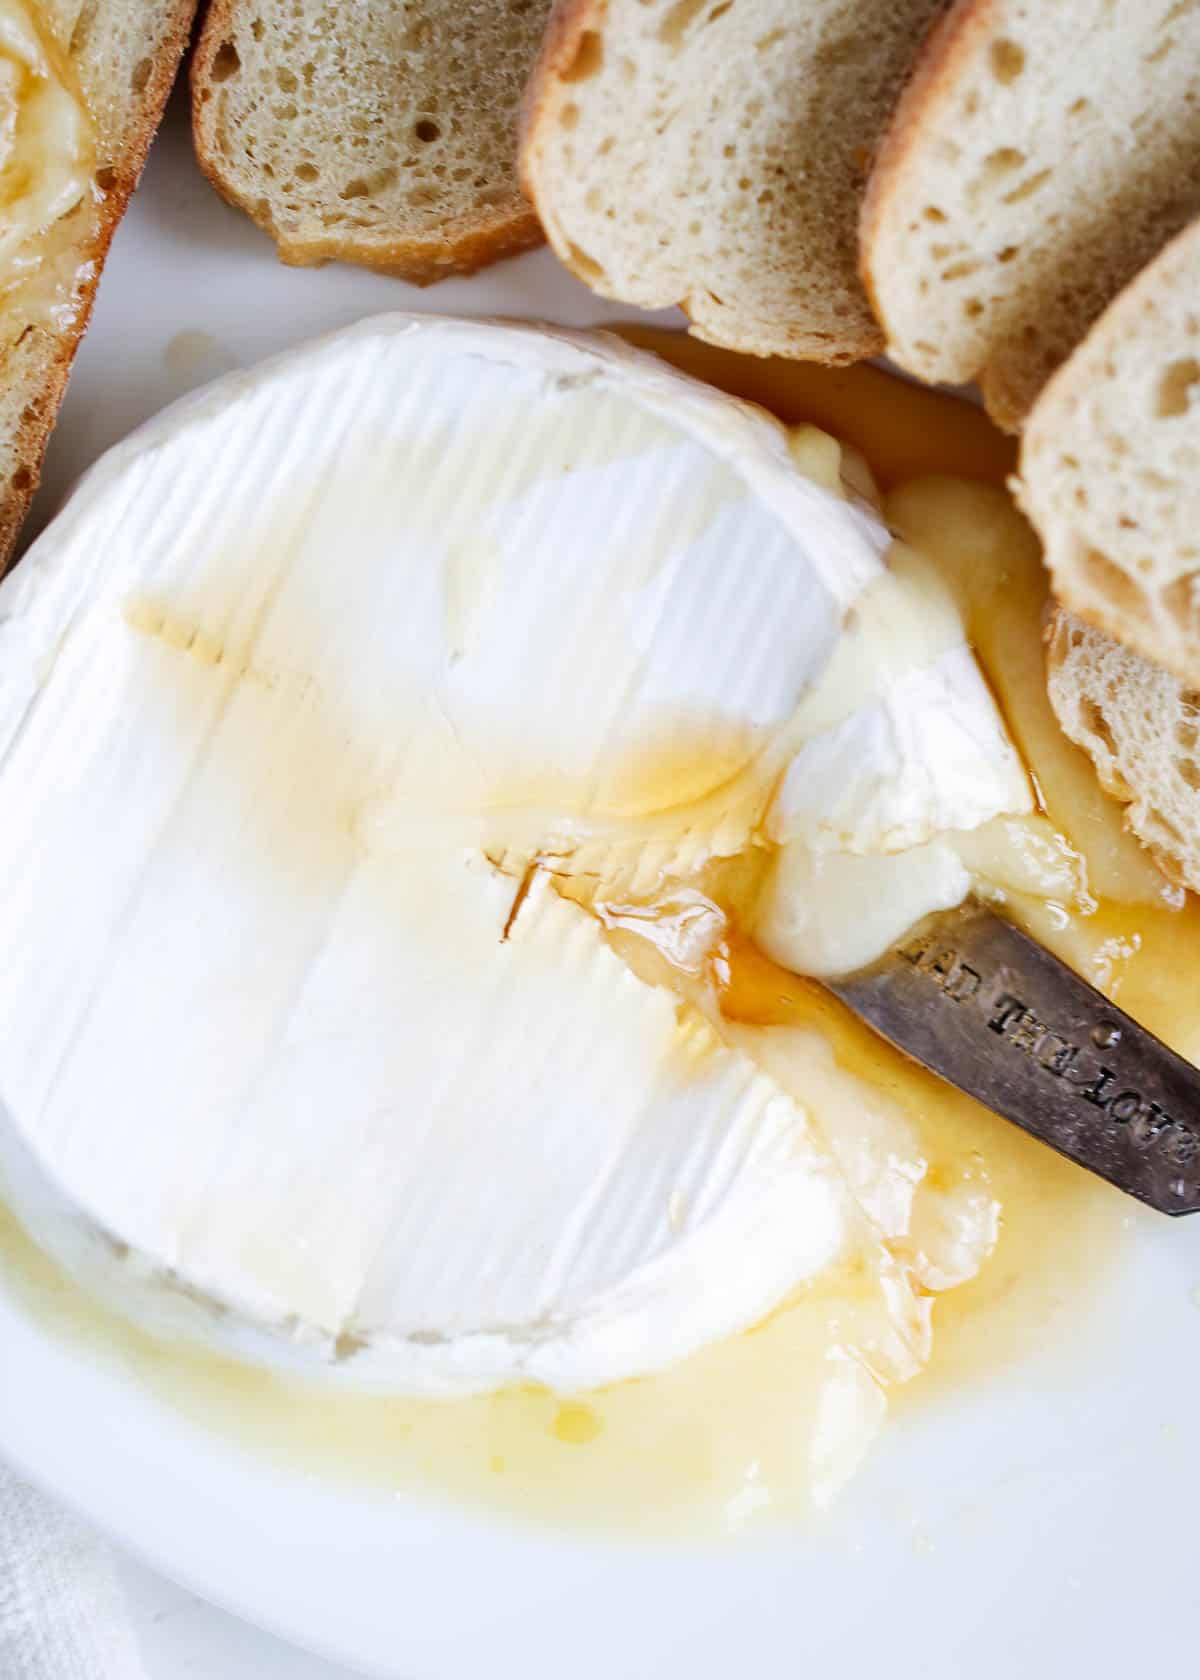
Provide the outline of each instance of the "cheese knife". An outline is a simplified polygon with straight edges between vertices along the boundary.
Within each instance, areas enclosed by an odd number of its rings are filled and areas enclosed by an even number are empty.
[[[1200,1210],[1200,1072],[1035,941],[988,908],[970,904],[929,918],[877,962],[847,977],[823,981],[850,1009],[901,1051],[1065,1156],[1162,1213],[1180,1215]]]

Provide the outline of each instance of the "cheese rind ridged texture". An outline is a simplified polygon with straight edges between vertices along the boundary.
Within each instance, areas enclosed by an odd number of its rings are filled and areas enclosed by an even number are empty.
[[[873,516],[798,477],[779,426],[602,338],[391,316],[188,398],[103,460],[0,595],[0,942],[0,1173],[19,1210],[47,1245],[125,1307],[262,1356],[336,1368],[350,1381],[426,1393],[463,1393],[528,1379],[572,1389],[653,1370],[760,1318],[809,1277],[856,1278],[851,1351],[884,1381],[917,1368],[929,1326],[910,1268],[793,1090],[764,1071],[677,994],[635,977],[592,918],[529,866],[545,848],[594,847],[636,875],[641,855],[693,862],[746,844],[778,778],[804,698],[830,666],[845,614],[881,575],[886,533]]]

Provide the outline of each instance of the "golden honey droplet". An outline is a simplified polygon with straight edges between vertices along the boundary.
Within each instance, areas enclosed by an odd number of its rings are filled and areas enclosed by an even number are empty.
[[[560,1405],[551,1427],[551,1432],[558,1440],[571,1445],[585,1445],[595,1439],[601,1432],[603,1425],[596,1413],[589,1406],[576,1402],[567,1402]]]

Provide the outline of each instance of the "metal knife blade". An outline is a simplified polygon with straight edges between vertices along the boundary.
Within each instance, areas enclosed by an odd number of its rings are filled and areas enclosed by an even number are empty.
[[[1200,1072],[1036,942],[986,907],[969,905],[928,919],[876,964],[844,978],[824,981],[853,1011],[906,1054],[1066,1156],[1159,1211],[1174,1215],[1200,1210]]]

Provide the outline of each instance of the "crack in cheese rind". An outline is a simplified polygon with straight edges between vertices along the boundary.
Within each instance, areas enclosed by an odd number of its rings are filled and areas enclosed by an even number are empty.
[[[862,509],[824,494],[793,471],[783,430],[764,415],[673,374],[611,340],[393,317],[325,343],[182,403],[108,455],[84,482],[47,547],[35,546],[0,627],[0,716],[19,715],[18,686],[31,693],[88,594],[128,585],[217,646],[253,646],[260,664],[303,668],[336,617],[364,641],[363,668],[375,671],[370,642],[389,638],[394,737],[380,795],[359,814],[373,845],[407,846],[413,823],[493,851],[610,849],[626,859],[643,842],[677,870],[689,869],[711,843],[727,853],[742,845],[783,762],[769,748],[836,644],[844,612],[878,570],[887,532]],[[710,796],[740,777],[751,784],[736,810]],[[351,688],[346,727],[376,704]],[[356,610],[355,592],[377,593],[372,623]],[[248,551],[256,553],[257,585],[241,577]]]
[[[362,1343],[355,1378],[429,1392],[467,1392],[526,1377],[561,1386],[593,1386],[670,1363],[708,1340],[756,1321],[793,1287],[873,1243],[830,1156],[811,1139],[803,1111],[747,1058],[722,1047],[706,1024],[679,1019],[677,999],[637,981],[605,944],[599,923],[536,880],[505,942],[512,884],[480,863],[436,850],[408,873],[362,858],[305,927],[298,901],[295,951],[261,950],[252,999],[227,998],[229,951],[255,939],[232,892],[202,907],[203,933],[195,925],[196,890],[215,863],[226,883],[238,860],[218,825],[149,882],[109,953],[105,986],[38,1045],[55,1076],[38,1110],[39,1159],[68,1203],[207,1298],[268,1325],[298,1319],[328,1356],[346,1333]],[[4,1103],[13,1117],[34,1111],[38,1080],[5,1079]],[[151,999],[170,1036],[148,1031]],[[104,1122],[103,1160],[93,1147],[98,1115]],[[16,1043],[13,1064],[29,1064],[28,1045]]]
[[[103,458],[0,594],[0,936],[0,1168],[18,1207],[70,1265],[101,1252],[118,1302],[142,1286],[140,1308],[261,1356],[315,1360],[357,1383],[451,1395],[528,1379],[578,1389],[654,1370],[759,1319],[805,1282],[864,1277],[839,1346],[885,1381],[922,1359],[928,1321],[903,1260],[792,1093],[670,990],[634,976],[599,924],[530,863],[643,882],[740,852],[755,835],[805,713],[860,607],[869,623],[888,535],[866,510],[802,480],[778,425],[604,339],[397,316],[353,330],[191,398]]]

